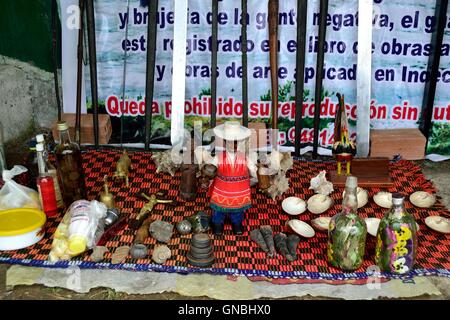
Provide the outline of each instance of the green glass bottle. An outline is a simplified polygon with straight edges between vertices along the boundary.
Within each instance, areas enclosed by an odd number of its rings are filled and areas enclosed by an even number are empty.
[[[404,203],[404,195],[395,192],[392,197],[392,207],[381,220],[377,234],[377,242],[375,254],[375,260],[381,271],[386,272],[390,272],[398,274],[406,274],[412,269],[415,262],[417,251],[417,226],[414,217],[405,210]]]
[[[329,263],[333,266],[341,269],[345,271],[352,271],[357,269],[362,265],[365,249],[365,243],[367,232],[367,227],[364,220],[359,217],[357,213],[357,178],[353,176],[349,176],[346,181],[345,194],[342,205],[342,211],[331,218],[328,233],[328,241],[327,254]]]

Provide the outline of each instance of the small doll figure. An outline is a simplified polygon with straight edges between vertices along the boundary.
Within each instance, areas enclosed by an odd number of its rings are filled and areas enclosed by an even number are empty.
[[[340,175],[342,174],[342,163],[346,163],[346,174],[349,175],[351,174],[351,162],[353,158],[356,153],[356,147],[354,143],[350,140],[349,135],[349,127],[345,109],[344,96],[337,93],[337,96],[339,100],[338,110],[337,110],[335,119],[334,138],[334,143],[332,149],[332,154],[336,157],[337,163],[337,174]]]
[[[214,130],[216,137],[223,140],[225,145],[225,151],[220,151],[216,153],[215,157],[210,158],[210,163],[217,167],[216,176],[213,183],[210,188],[211,192],[212,225],[214,234],[219,235],[223,233],[226,215],[229,214],[231,219],[233,232],[238,235],[243,233],[243,228],[242,224],[245,211],[251,207],[250,176],[257,177],[257,170],[256,163],[244,153],[246,139],[250,137],[251,132],[248,128],[241,126],[239,122],[235,121],[228,121],[221,125],[217,126]]]

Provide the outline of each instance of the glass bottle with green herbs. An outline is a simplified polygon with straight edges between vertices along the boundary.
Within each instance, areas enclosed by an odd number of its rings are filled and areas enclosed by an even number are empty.
[[[57,165],[62,184],[62,191],[65,205],[70,206],[75,200],[86,199],[84,177],[82,165],[81,151],[78,145],[71,141],[70,137],[68,124],[64,121],[62,122],[58,122],[57,127],[59,134],[59,144],[56,146],[55,151],[57,161]]]
[[[377,242],[375,254],[375,260],[381,271],[402,274],[408,273],[412,269],[415,262],[417,251],[417,227],[414,217],[405,210],[404,203],[404,196],[396,192],[392,197],[392,207],[381,220],[377,234]]]
[[[365,250],[365,243],[367,232],[367,228],[364,220],[359,217],[357,213],[357,178],[353,176],[349,176],[346,181],[345,194],[342,205],[342,209],[341,213],[335,215],[331,219],[328,232],[328,243],[327,250],[328,260],[331,265],[346,271],[352,271],[359,268],[362,264]]]

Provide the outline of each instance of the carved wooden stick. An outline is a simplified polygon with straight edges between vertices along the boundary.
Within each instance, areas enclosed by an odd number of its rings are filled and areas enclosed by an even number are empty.
[[[277,150],[278,144],[278,135],[276,129],[278,129],[278,61],[278,22],[279,4],[279,0],[269,0],[268,6],[269,16],[269,31],[270,61],[271,77],[272,111],[272,148]]]

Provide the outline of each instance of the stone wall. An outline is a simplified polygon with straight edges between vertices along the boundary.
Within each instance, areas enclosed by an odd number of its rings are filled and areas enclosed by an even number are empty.
[[[33,66],[27,63],[3,56],[0,56],[0,121],[3,127],[5,142],[21,137],[28,132],[35,131],[36,128],[50,128],[52,124],[57,118],[57,106],[54,85],[54,81],[53,74]]]

